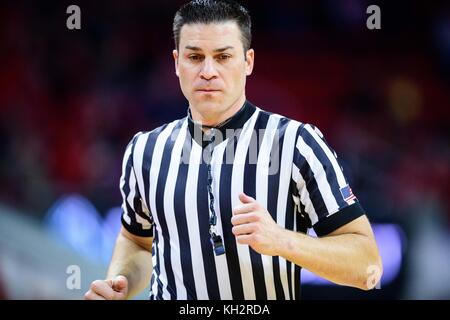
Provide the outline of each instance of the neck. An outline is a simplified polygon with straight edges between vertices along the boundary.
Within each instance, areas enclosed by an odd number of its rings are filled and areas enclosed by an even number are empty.
[[[219,114],[202,114],[196,110],[191,105],[190,107],[192,119],[196,122],[198,122],[203,125],[212,127],[216,126],[230,118],[238,112],[246,101],[245,93],[224,112]]]

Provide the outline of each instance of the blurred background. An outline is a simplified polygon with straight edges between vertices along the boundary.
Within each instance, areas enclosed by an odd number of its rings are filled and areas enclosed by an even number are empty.
[[[0,299],[81,299],[93,279],[104,278],[119,227],[121,197],[118,186],[123,153],[128,142],[136,132],[151,129],[186,115],[187,103],[179,88],[171,53],[173,46],[171,27],[174,13],[183,1],[142,0],[76,1],[1,1],[0,9]],[[290,0],[270,1],[241,1],[250,11],[253,21],[253,47],[256,52],[255,71],[248,80],[247,97],[261,108],[318,126],[338,154],[354,191],[364,206],[373,225],[384,263],[384,273],[380,289],[367,292],[335,286],[303,270],[303,298],[418,299],[450,299],[449,125],[450,101],[450,3],[443,1],[389,1],[342,0],[298,1]],[[375,3],[381,8],[381,30],[368,30],[366,7]],[[67,6],[77,4],[81,10],[81,30],[66,29]],[[81,272],[81,283],[75,288],[69,284],[74,266]],[[146,299],[148,291],[136,298]]]

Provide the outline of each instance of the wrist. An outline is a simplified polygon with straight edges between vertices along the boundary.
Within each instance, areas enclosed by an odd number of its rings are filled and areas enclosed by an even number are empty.
[[[289,234],[292,231],[283,228],[279,225],[279,230],[277,233],[275,243],[275,251],[279,257],[286,257],[288,251],[288,247],[291,246]]]

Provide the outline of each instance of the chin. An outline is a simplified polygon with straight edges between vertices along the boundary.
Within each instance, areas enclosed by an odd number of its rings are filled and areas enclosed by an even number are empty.
[[[220,112],[222,108],[223,109],[224,109],[223,102],[216,99],[201,99],[203,100],[199,101],[198,102],[196,105],[199,111],[204,112],[212,111],[216,112]]]

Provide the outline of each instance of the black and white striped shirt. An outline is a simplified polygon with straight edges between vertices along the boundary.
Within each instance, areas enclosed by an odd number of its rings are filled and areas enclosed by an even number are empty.
[[[211,131],[217,138],[212,143],[189,115],[148,132],[141,132],[135,135],[127,147],[124,156],[120,186],[123,198],[122,225],[134,235],[153,237],[153,272],[150,287],[150,299],[300,299],[300,267],[278,256],[273,257],[259,254],[247,245],[238,244],[231,230],[232,209],[240,204],[238,196],[242,191],[252,197],[269,211],[275,221],[286,229],[303,232],[312,226],[318,236],[324,236],[365,213],[348,185],[334,152],[327,144],[319,130],[313,126],[262,110],[247,101],[238,113],[222,126]],[[223,239],[225,254],[215,256],[210,240],[210,199],[207,188],[208,178],[208,162],[211,170],[215,212],[217,216],[217,232]]]

